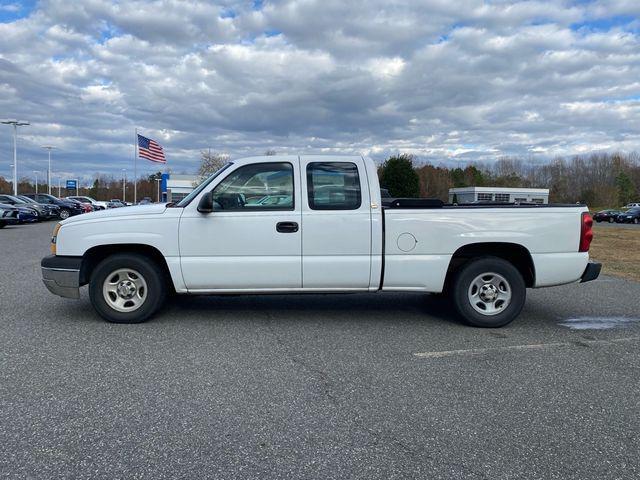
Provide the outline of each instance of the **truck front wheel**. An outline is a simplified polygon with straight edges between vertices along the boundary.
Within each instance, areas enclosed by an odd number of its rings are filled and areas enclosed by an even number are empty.
[[[470,325],[478,327],[501,327],[509,323],[517,317],[523,308],[526,297],[526,287],[522,276],[518,270],[509,262],[497,257],[481,257],[465,264],[457,273],[454,280],[452,293],[454,306],[459,315]]]
[[[116,254],[108,257],[97,265],[91,276],[89,284],[89,294],[91,302],[97,312],[107,321],[115,323],[139,323],[146,320],[157,311],[164,301],[166,294],[166,285],[163,273],[159,267],[150,259],[142,255],[134,254]]]

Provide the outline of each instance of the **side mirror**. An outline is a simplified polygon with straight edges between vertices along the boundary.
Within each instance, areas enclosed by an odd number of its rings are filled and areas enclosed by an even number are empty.
[[[198,204],[197,208],[198,212],[206,214],[213,213],[214,210],[213,205],[213,199],[212,192],[206,192],[201,198]]]

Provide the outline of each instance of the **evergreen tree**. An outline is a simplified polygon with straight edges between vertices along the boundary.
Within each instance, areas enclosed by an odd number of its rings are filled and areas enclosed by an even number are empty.
[[[420,182],[419,177],[413,167],[413,156],[408,154],[403,154],[390,157],[385,161],[379,171],[380,183],[382,187],[388,189],[392,197],[418,197],[420,193]]]

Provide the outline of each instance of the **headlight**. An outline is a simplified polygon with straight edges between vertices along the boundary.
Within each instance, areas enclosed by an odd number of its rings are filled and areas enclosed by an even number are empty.
[[[54,228],[51,240],[50,250],[53,255],[56,255],[57,248],[56,243],[57,245],[57,236],[62,224],[59,223],[58,222]]]

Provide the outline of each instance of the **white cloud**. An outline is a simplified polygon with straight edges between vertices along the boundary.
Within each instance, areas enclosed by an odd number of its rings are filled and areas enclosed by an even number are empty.
[[[563,0],[483,2],[479,0],[371,1],[363,5],[339,0],[287,0],[267,2],[260,11],[239,0],[219,2],[164,0],[89,0],[82,2],[44,0],[26,17],[0,25],[0,108],[8,116],[29,119],[33,126],[23,130],[20,146],[27,172],[45,157],[38,147],[45,141],[63,147],[56,154],[68,172],[118,171],[131,162],[131,139],[135,126],[164,142],[171,167],[178,171],[193,169],[200,149],[209,147],[238,155],[260,153],[270,147],[282,152],[302,151],[368,153],[377,158],[400,151],[415,153],[426,159],[490,160],[505,154],[549,157],[600,148],[640,150],[640,44],[637,23],[613,15],[638,16],[637,2],[622,1],[569,4]],[[9,129],[0,129],[0,175],[7,174],[11,149]]]
[[[17,3],[8,3],[6,4],[0,5],[0,11],[2,11],[12,13],[16,13],[21,11],[22,7]]]

